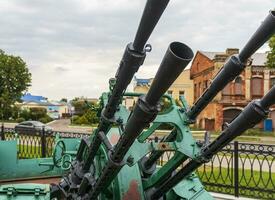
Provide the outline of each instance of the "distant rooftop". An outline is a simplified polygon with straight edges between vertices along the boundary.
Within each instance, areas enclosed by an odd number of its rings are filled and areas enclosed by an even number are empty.
[[[143,85],[148,85],[150,83],[151,79],[151,78],[146,79],[142,78],[143,79],[137,78],[135,77],[134,79],[136,83],[136,85],[142,86]]]
[[[42,96],[33,95],[29,93],[27,93],[25,94],[21,97],[21,100],[24,102],[46,102],[47,100],[47,98]]]
[[[252,65],[255,66],[264,66],[267,60],[267,54],[265,53],[256,53],[251,56],[252,60]],[[220,54],[225,54],[225,52],[212,52],[202,51],[198,51],[207,57],[211,60],[213,60],[215,57],[215,55]]]

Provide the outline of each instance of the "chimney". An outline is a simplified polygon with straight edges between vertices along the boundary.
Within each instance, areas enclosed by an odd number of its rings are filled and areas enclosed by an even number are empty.
[[[239,54],[239,49],[237,48],[227,48],[225,52],[226,54],[230,56],[234,54]]]
[[[228,57],[228,55],[226,54],[216,54],[213,60],[215,62],[225,62]]]

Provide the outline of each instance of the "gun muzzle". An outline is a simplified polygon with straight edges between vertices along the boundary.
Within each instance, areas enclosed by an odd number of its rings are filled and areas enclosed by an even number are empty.
[[[195,120],[195,119],[200,113],[209,103],[217,94],[220,91],[230,82],[237,76],[242,72],[246,65],[248,58],[260,48],[275,32],[275,11],[271,11],[264,21],[263,21],[261,25],[250,39],[245,46],[240,52],[238,56],[233,56],[227,61],[223,67],[216,76],[210,86],[204,92],[198,100],[194,104],[187,114],[191,122]]]
[[[246,62],[249,57],[253,54],[275,33],[275,11],[270,11],[269,14],[262,23],[261,25],[253,35],[244,47],[239,54],[239,58],[241,62]]]
[[[139,52],[143,51],[145,45],[153,30],[160,18],[167,5],[169,2],[169,0],[148,0],[144,9],[143,14],[137,31],[133,44],[134,51],[135,50]]]
[[[156,75],[153,83],[148,92],[146,96],[140,96],[124,128],[124,132],[115,146],[103,171],[97,181],[92,191],[91,196],[94,200],[99,194],[101,188],[107,188],[112,181],[116,177],[123,165],[123,160],[127,152],[143,129],[153,121],[157,115],[159,108],[159,101],[161,97],[176,79],[188,64],[193,57],[193,53],[191,49],[183,43],[177,42],[172,42],[169,46],[163,59]],[[161,87],[157,86],[161,84]]]
[[[175,175],[170,178],[153,192],[151,199],[157,199],[167,192],[176,185],[183,179],[198,168],[204,163],[209,161],[212,157],[233,140],[238,136],[248,129],[253,127],[267,117],[269,112],[269,108],[275,103],[275,86],[273,86],[271,90],[261,99],[250,102],[244,109],[215,140],[201,150],[201,154],[196,160],[192,160],[179,170]]]
[[[110,95],[107,103],[102,113],[100,123],[97,129],[90,148],[89,151],[89,155],[85,162],[83,169],[88,170],[100,146],[101,141],[97,134],[98,132],[102,131],[105,133],[109,130],[113,118],[118,106],[121,101],[121,98],[127,87],[131,81],[134,75],[138,70],[141,65],[143,65],[146,56],[146,52],[145,45],[158,21],[165,9],[169,1],[170,0],[147,0],[147,1],[136,35],[133,43],[129,43],[126,47],[118,69],[115,76],[115,84]]]
[[[178,42],[172,42],[169,46],[164,57],[156,75],[152,84],[145,98],[149,105],[154,105],[158,102],[161,97],[168,89],[181,73],[192,59],[194,55],[192,50],[186,45],[182,43]]]
[[[156,116],[158,111],[158,102],[162,96],[177,78],[193,58],[193,52],[190,47],[182,43],[178,42],[172,42],[169,46],[163,59],[157,72],[153,82],[146,96],[141,96],[138,101],[125,127],[125,133],[121,140],[121,148],[120,148],[120,143],[117,144],[114,150],[114,154],[115,160],[121,161],[128,150],[136,138],[148,124],[152,122]]]
[[[133,43],[129,43],[126,47],[119,67],[116,73],[116,83],[114,87],[111,95],[109,98],[108,103],[105,108],[103,114],[105,118],[109,119],[113,117],[116,111],[117,107],[124,92],[131,81],[134,75],[138,70],[141,65],[143,65],[146,56],[146,52],[145,45],[166,7],[170,0],[147,0],[146,6],[145,6],[141,20]]]

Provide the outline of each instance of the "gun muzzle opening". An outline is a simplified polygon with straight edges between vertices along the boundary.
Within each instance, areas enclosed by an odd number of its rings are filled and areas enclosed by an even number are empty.
[[[275,10],[271,10],[270,13],[271,16],[275,18]]]
[[[172,42],[169,46],[169,48],[172,54],[179,59],[189,61],[191,61],[194,55],[192,49],[186,45],[180,42]]]

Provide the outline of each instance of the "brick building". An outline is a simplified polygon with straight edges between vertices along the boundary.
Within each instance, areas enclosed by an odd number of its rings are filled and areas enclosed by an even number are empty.
[[[205,109],[198,117],[196,123],[199,127],[210,130],[220,130],[224,122],[229,122],[242,111],[245,106],[253,99],[259,98],[266,94],[271,87],[275,84],[275,71],[265,67],[266,57],[266,53],[256,53],[251,57],[251,61],[244,71],[224,88]],[[194,101],[196,101],[208,86],[221,67],[230,56],[234,54],[238,54],[239,49],[226,49],[226,52],[212,52],[198,51],[195,56],[191,66],[190,78],[194,81]],[[272,111],[270,116],[273,122],[273,128],[275,128],[275,111]],[[260,124],[257,126],[261,127],[264,125]]]

